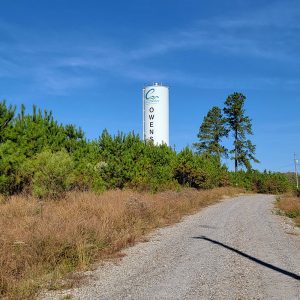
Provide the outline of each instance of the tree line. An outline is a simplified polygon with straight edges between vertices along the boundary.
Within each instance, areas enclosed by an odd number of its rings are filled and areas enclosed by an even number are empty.
[[[133,132],[126,134],[120,132],[113,136],[105,129],[98,139],[89,141],[82,130],[73,125],[64,125],[55,120],[51,112],[39,109],[34,105],[31,112],[27,113],[23,104],[17,114],[16,107],[9,105],[4,101],[0,101],[0,194],[9,195],[21,193],[34,196],[41,199],[60,199],[68,191],[75,190],[101,192],[108,189],[127,188],[153,192],[169,189],[179,189],[182,185],[199,189],[207,189],[224,186],[238,186],[260,192],[280,193],[290,189],[290,182],[285,174],[268,172],[260,172],[252,170],[250,161],[254,159],[255,147],[245,136],[252,133],[250,119],[244,115],[244,110],[243,106],[245,98],[236,93],[227,98],[223,112],[217,107],[212,108],[204,119],[198,135],[199,142],[195,144],[197,152],[187,147],[178,153],[166,145],[157,146],[150,142],[144,142]],[[226,166],[222,164],[221,157],[226,155],[232,155],[236,162],[236,166],[245,166],[245,171],[230,172]],[[227,137],[231,132],[234,137],[234,148],[228,151],[225,147],[221,145],[222,138]]]

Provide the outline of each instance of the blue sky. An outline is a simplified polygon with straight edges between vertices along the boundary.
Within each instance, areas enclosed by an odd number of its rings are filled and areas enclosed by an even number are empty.
[[[208,110],[213,106],[222,106],[227,96],[236,90],[247,95],[246,112],[252,118],[254,135],[252,139],[257,146],[257,158],[262,162],[254,168],[283,171],[292,170],[294,151],[300,156],[300,98],[299,94],[300,80],[300,2],[296,0],[277,1],[255,0],[206,1],[192,0],[132,0],[128,1],[64,0],[0,0],[0,98],[17,105],[24,103],[29,110],[33,104],[53,111],[55,117],[61,122],[75,124],[84,130],[88,138],[97,138],[105,127],[113,134],[120,130],[126,132],[133,130],[141,135],[142,128],[142,115],[141,90],[145,83],[156,81],[170,85],[170,142],[178,150],[195,142],[199,126]]]

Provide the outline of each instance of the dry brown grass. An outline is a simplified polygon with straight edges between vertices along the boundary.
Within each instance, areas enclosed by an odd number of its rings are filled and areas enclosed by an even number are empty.
[[[278,198],[277,205],[278,209],[282,212],[287,216],[294,219],[296,225],[299,226],[300,226],[300,198],[295,196],[292,194],[287,194]]]
[[[189,189],[178,192],[171,191],[155,194],[138,193],[130,191],[108,191],[101,195],[79,192],[70,193],[64,201],[39,203],[36,199],[13,196],[0,204],[0,298],[15,299],[32,299],[40,287],[61,288],[61,283],[58,279],[75,270],[84,270],[93,262],[110,256],[125,247],[139,240],[153,228],[165,225],[179,221],[182,216],[193,212],[218,200],[224,195],[233,195],[238,193],[238,189],[228,188],[221,188],[208,191],[197,191]]]

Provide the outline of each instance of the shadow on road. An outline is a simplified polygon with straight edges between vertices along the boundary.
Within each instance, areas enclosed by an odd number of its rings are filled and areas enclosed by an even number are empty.
[[[296,274],[280,268],[256,258],[245,253],[229,246],[220,242],[209,238],[205,236],[201,236],[197,237],[192,237],[195,239],[199,239],[208,241],[214,244],[218,245],[234,252],[242,256],[263,266],[283,274],[297,280],[300,280],[300,276]]]

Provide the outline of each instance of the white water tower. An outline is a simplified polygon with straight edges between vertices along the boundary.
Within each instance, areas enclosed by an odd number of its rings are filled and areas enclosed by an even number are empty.
[[[164,144],[169,145],[169,87],[162,84],[156,83],[151,84],[153,85],[147,85],[143,90],[143,136],[144,140],[153,140],[155,145]]]

